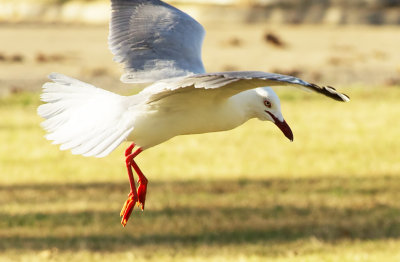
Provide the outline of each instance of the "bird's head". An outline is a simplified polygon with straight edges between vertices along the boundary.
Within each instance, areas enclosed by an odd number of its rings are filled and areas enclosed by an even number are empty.
[[[293,134],[289,126],[284,119],[281,110],[280,101],[278,97],[274,91],[269,87],[265,87],[261,88],[254,89],[258,97],[258,101],[256,105],[256,114],[257,118],[263,121],[270,121],[274,123],[283,133],[289,140],[293,141]]]

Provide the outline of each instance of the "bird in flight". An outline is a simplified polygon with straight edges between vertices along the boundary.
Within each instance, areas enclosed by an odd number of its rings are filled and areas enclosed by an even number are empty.
[[[111,0],[111,17],[108,42],[115,61],[123,64],[125,71],[120,80],[125,83],[149,83],[149,85],[136,95],[122,96],[58,73],[53,73],[48,76],[53,81],[44,84],[41,99],[45,103],[39,106],[38,114],[46,120],[41,123],[47,133],[46,138],[60,145],[60,150],[70,150],[74,154],[86,156],[105,157],[124,141],[133,141],[125,152],[125,159],[130,185],[130,192],[121,212],[121,224],[125,226],[136,204],[144,211],[148,181],[135,161],[135,157],[143,151],[179,135],[194,134],[230,130],[253,118],[274,123],[288,139],[293,140],[293,133],[282,116],[279,98],[270,86],[291,86],[313,91],[339,101],[350,101],[347,96],[328,86],[322,87],[291,76],[255,71],[245,71],[206,73],[201,58],[201,49],[205,32],[202,26],[187,14],[176,8],[160,0]],[[132,167],[138,177],[137,185],[134,178]]]

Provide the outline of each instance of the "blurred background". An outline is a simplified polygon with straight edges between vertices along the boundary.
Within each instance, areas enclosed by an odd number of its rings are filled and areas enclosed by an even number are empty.
[[[400,1],[396,0],[280,0],[191,0],[167,1],[188,13],[202,23],[207,32],[203,48],[203,60],[207,71],[258,70],[287,74],[322,85],[331,85],[349,95],[352,100],[348,103],[339,103],[318,95],[289,88],[275,88],[281,99],[283,113],[294,133],[295,140],[291,144],[274,125],[253,120],[234,130],[220,133],[177,137],[140,155],[137,162],[150,180],[145,213],[135,210],[126,228],[122,228],[118,214],[129,190],[123,154],[126,143],[104,159],[87,158],[62,151],[43,138],[44,132],[40,127],[41,120],[36,114],[41,87],[50,72],[59,72],[120,94],[134,94],[139,89],[119,82],[122,66],[114,63],[107,42],[110,2],[105,0],[0,0],[0,261],[167,261],[400,261],[400,127],[398,123],[400,112]]]

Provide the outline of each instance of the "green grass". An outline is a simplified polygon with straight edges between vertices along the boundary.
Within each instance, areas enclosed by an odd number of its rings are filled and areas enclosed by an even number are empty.
[[[43,138],[44,132],[39,128],[40,119],[34,112],[39,103],[37,94],[17,94],[0,99],[0,213],[0,261],[172,261],[400,261],[400,146],[398,118],[400,111],[400,88],[353,88],[345,91],[353,98],[350,103],[338,103],[316,95],[284,90],[280,93],[284,114],[295,134],[295,143],[290,143],[272,124],[254,121],[230,132],[178,137],[144,153],[137,160],[150,181],[145,212],[135,211],[126,228],[120,227],[118,214],[129,190],[129,186],[123,163],[123,146],[104,159],[85,158],[60,151]]]

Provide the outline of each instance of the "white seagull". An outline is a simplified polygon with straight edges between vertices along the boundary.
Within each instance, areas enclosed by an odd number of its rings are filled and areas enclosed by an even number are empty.
[[[282,116],[279,98],[269,86],[291,86],[314,91],[339,101],[350,101],[347,96],[338,92],[332,87],[321,87],[291,76],[254,71],[206,73],[201,58],[201,48],[205,32],[202,26],[187,14],[159,0],[112,0],[110,30],[108,42],[115,61],[125,64],[125,73],[120,80],[125,83],[153,83],[134,96],[122,96],[57,73],[51,73],[49,77],[53,82],[44,83],[41,99],[45,103],[38,108],[38,114],[46,120],[41,124],[47,132],[46,138],[60,145],[61,150],[71,150],[73,154],[80,154],[84,156],[105,157],[125,140],[134,142],[125,150],[126,163],[131,190],[121,212],[122,225],[125,226],[136,203],[144,210],[147,184],[147,180],[133,159],[143,151],[179,135],[194,134],[229,130],[241,125],[251,118],[256,118],[274,123],[288,139],[293,140],[292,131]],[[138,189],[135,183],[132,171],[132,166],[138,176]]]

